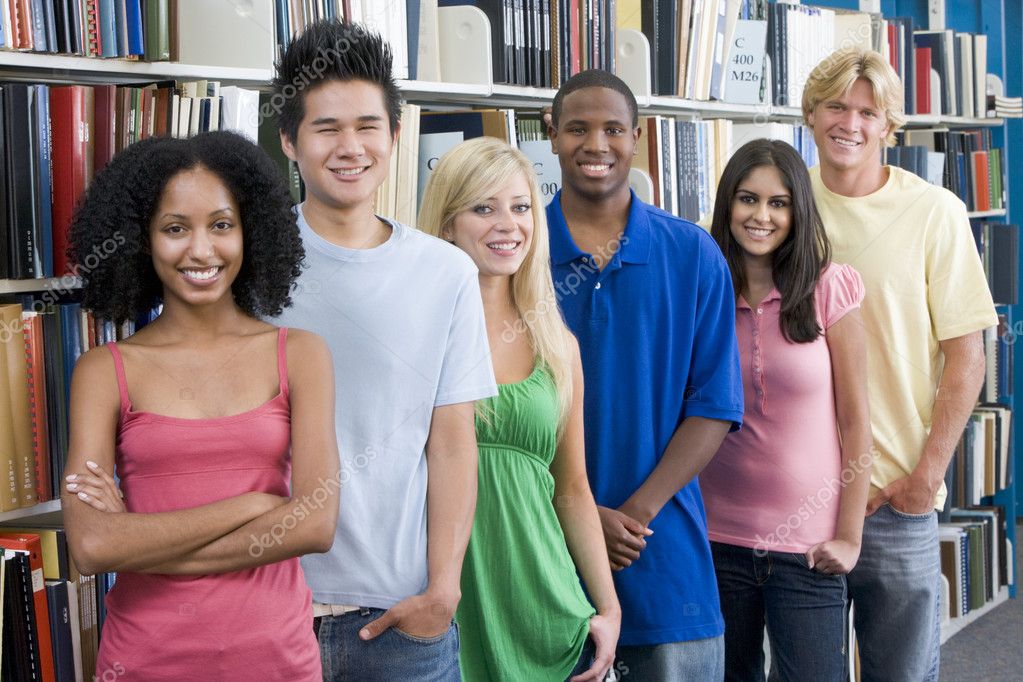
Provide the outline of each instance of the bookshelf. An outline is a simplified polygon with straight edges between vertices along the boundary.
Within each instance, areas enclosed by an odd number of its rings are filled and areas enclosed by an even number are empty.
[[[206,79],[267,91],[272,74],[271,70],[161,62],[146,62],[118,59],[103,59],[23,52],[0,51],[0,80],[41,81],[54,84],[111,82],[124,83],[173,79]],[[535,110],[551,104],[555,89],[495,83],[453,83],[423,80],[400,80],[399,87],[408,101],[440,109],[475,106]],[[1021,88],[1019,73],[1023,25],[1018,1],[982,0],[976,13],[949,0],[948,26],[960,31],[986,32],[991,38],[990,50],[1000,57],[989,61],[989,71],[1004,73],[1007,86],[1016,94]],[[637,97],[641,115],[660,115],[699,119],[722,118],[738,121],[800,121],[803,115],[798,107],[742,104],[646,94]],[[992,128],[1008,155],[1007,138],[1023,139],[1020,122],[989,118],[931,115],[909,115],[906,127]],[[0,301],[7,295],[75,288],[62,278],[23,280],[0,280]],[[25,522],[42,518],[60,521],[60,499],[0,514],[0,523]],[[996,598],[983,607],[942,626],[942,642],[1015,594],[1015,586],[1000,590]],[[913,14],[926,26],[926,1],[882,0],[884,15]],[[1011,520],[1023,509],[1023,486],[1012,485],[994,496],[994,502],[1006,506]],[[970,213],[971,219],[1000,218],[1018,215],[1021,209]],[[858,9],[858,0],[820,0],[819,5]],[[1023,206],[1019,187],[1009,182],[1010,206]],[[1023,319],[1023,310],[1011,309],[1009,320]],[[1016,384],[1023,382],[1023,363],[1017,368]],[[1015,547],[1015,524],[1010,521],[1008,532]],[[1013,394],[1001,396],[1002,403],[1013,406]]]

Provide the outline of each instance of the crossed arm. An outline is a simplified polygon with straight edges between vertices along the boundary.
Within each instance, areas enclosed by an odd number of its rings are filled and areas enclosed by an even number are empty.
[[[334,426],[333,366],[326,346],[317,336],[292,330],[288,339],[288,357],[301,358],[301,362],[288,362],[292,421],[292,497],[286,498],[259,492],[251,492],[197,507],[172,512],[134,513],[123,511],[117,489],[107,473],[113,471],[119,400],[112,359],[107,348],[96,348],[81,357],[72,379],[69,459],[65,470],[75,476],[74,489],[62,491],[62,505],[72,556],[79,570],[87,574],[108,571],[192,574],[222,573],[266,564],[307,553],[326,551],[332,544],[338,511],[337,488],[323,483],[337,480],[338,458]],[[260,537],[282,527],[288,516],[297,521],[286,533],[273,535],[279,542],[263,544],[261,553],[252,552],[253,536]],[[308,503],[319,487],[330,487],[331,494],[325,504],[315,505]]]

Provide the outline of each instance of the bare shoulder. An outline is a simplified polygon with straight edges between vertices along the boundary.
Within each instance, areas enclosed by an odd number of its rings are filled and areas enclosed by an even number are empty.
[[[99,346],[89,350],[80,356],[74,368],[72,385],[87,391],[91,400],[118,399],[119,394],[114,360],[110,349],[105,346]]]
[[[294,328],[288,328],[287,337],[287,350],[290,357],[294,353],[299,354],[307,352],[318,353],[323,353],[328,352],[328,347],[324,339],[318,334],[307,330]]]

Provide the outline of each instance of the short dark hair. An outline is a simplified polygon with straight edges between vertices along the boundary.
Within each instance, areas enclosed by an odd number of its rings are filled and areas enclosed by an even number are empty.
[[[731,209],[738,187],[755,168],[766,166],[776,167],[791,197],[791,230],[785,242],[773,253],[772,276],[781,297],[780,327],[784,337],[794,343],[813,342],[822,332],[816,317],[814,294],[821,273],[831,260],[831,247],[814,199],[809,175],[804,161],[791,145],[778,140],[758,139],[746,143],[736,151],[726,165],[718,185],[714,206],[711,233],[721,249],[730,270],[736,297],[745,290],[747,282],[742,248],[731,233]]]
[[[271,105],[278,113],[278,128],[293,141],[297,140],[299,126],[304,116],[304,97],[307,92],[332,80],[344,82],[362,80],[378,85],[382,90],[391,133],[397,129],[400,117],[402,98],[392,74],[392,51],[387,42],[379,35],[357,24],[345,24],[335,20],[322,20],[310,25],[290,43],[276,63],[276,74],[272,82],[273,98]]]
[[[632,128],[638,127],[638,106],[635,96],[624,81],[613,74],[602,70],[592,69],[583,71],[569,78],[559,89],[554,98],[551,110],[551,120],[553,127],[557,128],[562,108],[564,98],[571,93],[584,88],[597,87],[611,89],[623,95],[632,116]]]
[[[150,223],[166,184],[178,173],[199,167],[209,169],[224,182],[239,207],[243,238],[243,262],[231,290],[240,309],[253,317],[278,315],[290,302],[291,287],[299,275],[304,253],[288,188],[273,161],[260,148],[241,135],[225,131],[204,133],[188,139],[154,137],[132,144],[116,156],[92,181],[77,211],[70,230],[68,254],[83,284],[83,305],[99,316],[118,323],[135,319],[161,302],[164,288],[153,267],[149,244]]]

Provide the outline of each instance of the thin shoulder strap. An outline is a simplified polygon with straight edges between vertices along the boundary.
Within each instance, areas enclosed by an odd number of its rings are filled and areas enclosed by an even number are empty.
[[[112,356],[114,363],[120,398],[120,409],[122,414],[128,411],[130,406],[130,402],[122,357],[116,342],[111,342],[106,344]]]
[[[279,387],[281,394],[286,397],[289,395],[288,383],[287,362],[286,346],[288,329],[285,327],[280,327],[278,334],[277,357],[278,361]]]

